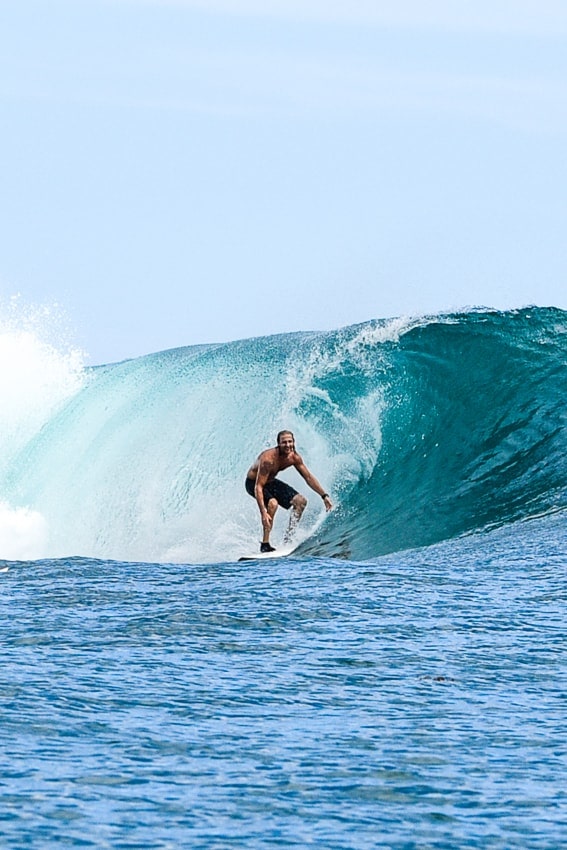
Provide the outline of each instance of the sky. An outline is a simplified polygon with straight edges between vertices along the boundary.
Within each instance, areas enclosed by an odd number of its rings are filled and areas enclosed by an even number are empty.
[[[377,318],[435,313],[479,306],[507,309],[534,304],[567,308],[567,4],[562,0],[395,0],[26,0],[0,2],[0,305],[17,294],[22,303],[61,309],[91,364],[107,363],[175,347],[302,330],[325,330]]]

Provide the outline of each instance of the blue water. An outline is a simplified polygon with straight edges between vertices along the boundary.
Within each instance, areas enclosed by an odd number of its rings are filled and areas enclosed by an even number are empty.
[[[2,576],[2,803],[0,829],[5,847],[47,846],[168,848],[173,847],[478,848],[560,848],[567,834],[567,685],[565,515],[556,515],[501,531],[362,563],[329,558],[204,565],[143,564],[73,559],[12,564]]]
[[[27,361],[0,422],[4,448],[0,469],[1,789],[1,847],[192,848],[271,847],[366,848],[561,848],[567,840],[567,729],[565,389],[565,314],[554,309],[503,314],[482,312],[402,323],[373,322],[327,334],[300,334],[168,352],[86,371],[66,352],[47,351],[11,334],[11,364]],[[292,426],[307,463],[332,493],[336,510],[325,518],[319,499],[312,498],[293,558],[238,563],[241,552],[258,546],[258,515],[241,482],[248,463],[281,426]],[[278,516],[275,543],[286,525]]]

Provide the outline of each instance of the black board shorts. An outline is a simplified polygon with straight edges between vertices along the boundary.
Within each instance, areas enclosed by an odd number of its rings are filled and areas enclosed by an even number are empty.
[[[264,484],[264,501],[266,508],[271,498],[275,498],[280,506],[287,510],[291,505],[292,499],[297,495],[297,491],[293,487],[276,478]],[[255,481],[247,477],[245,481],[246,492],[253,497],[255,497]]]

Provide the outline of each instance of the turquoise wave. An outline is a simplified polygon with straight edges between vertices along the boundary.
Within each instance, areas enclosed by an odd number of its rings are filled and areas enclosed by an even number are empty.
[[[567,389],[566,312],[550,309],[526,309],[507,313],[478,312],[447,316],[416,323],[394,341],[381,347],[382,364],[376,371],[383,388],[382,443],[379,456],[369,476],[360,479],[349,492],[340,511],[310,543],[309,550],[364,559],[405,548],[417,547],[566,508],[567,452],[565,401]]]
[[[0,501],[14,511],[27,510],[42,518],[42,540],[38,558],[78,555],[129,560],[200,562],[228,560],[257,545],[259,526],[256,504],[244,493],[243,477],[255,455],[273,442],[279,429],[290,428],[308,465],[334,497],[335,510],[327,516],[313,493],[302,525],[299,553],[366,559],[397,550],[429,544],[565,508],[567,492],[565,418],[567,313],[553,308],[533,308],[507,312],[479,311],[406,320],[377,320],[324,333],[295,333],[213,345],[181,348],[85,371],[79,385],[40,412],[29,399],[20,427],[11,420],[11,441],[0,470]],[[283,476],[309,496],[295,470]],[[285,520],[278,516],[274,536],[283,535]]]

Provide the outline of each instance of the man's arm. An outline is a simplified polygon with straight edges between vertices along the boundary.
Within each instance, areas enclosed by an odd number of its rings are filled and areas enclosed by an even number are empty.
[[[322,497],[327,511],[330,511],[332,507],[332,503],[328,494],[314,475],[310,471],[305,464],[300,456],[298,456],[298,460],[294,465],[297,470],[309,486],[315,492]]]

